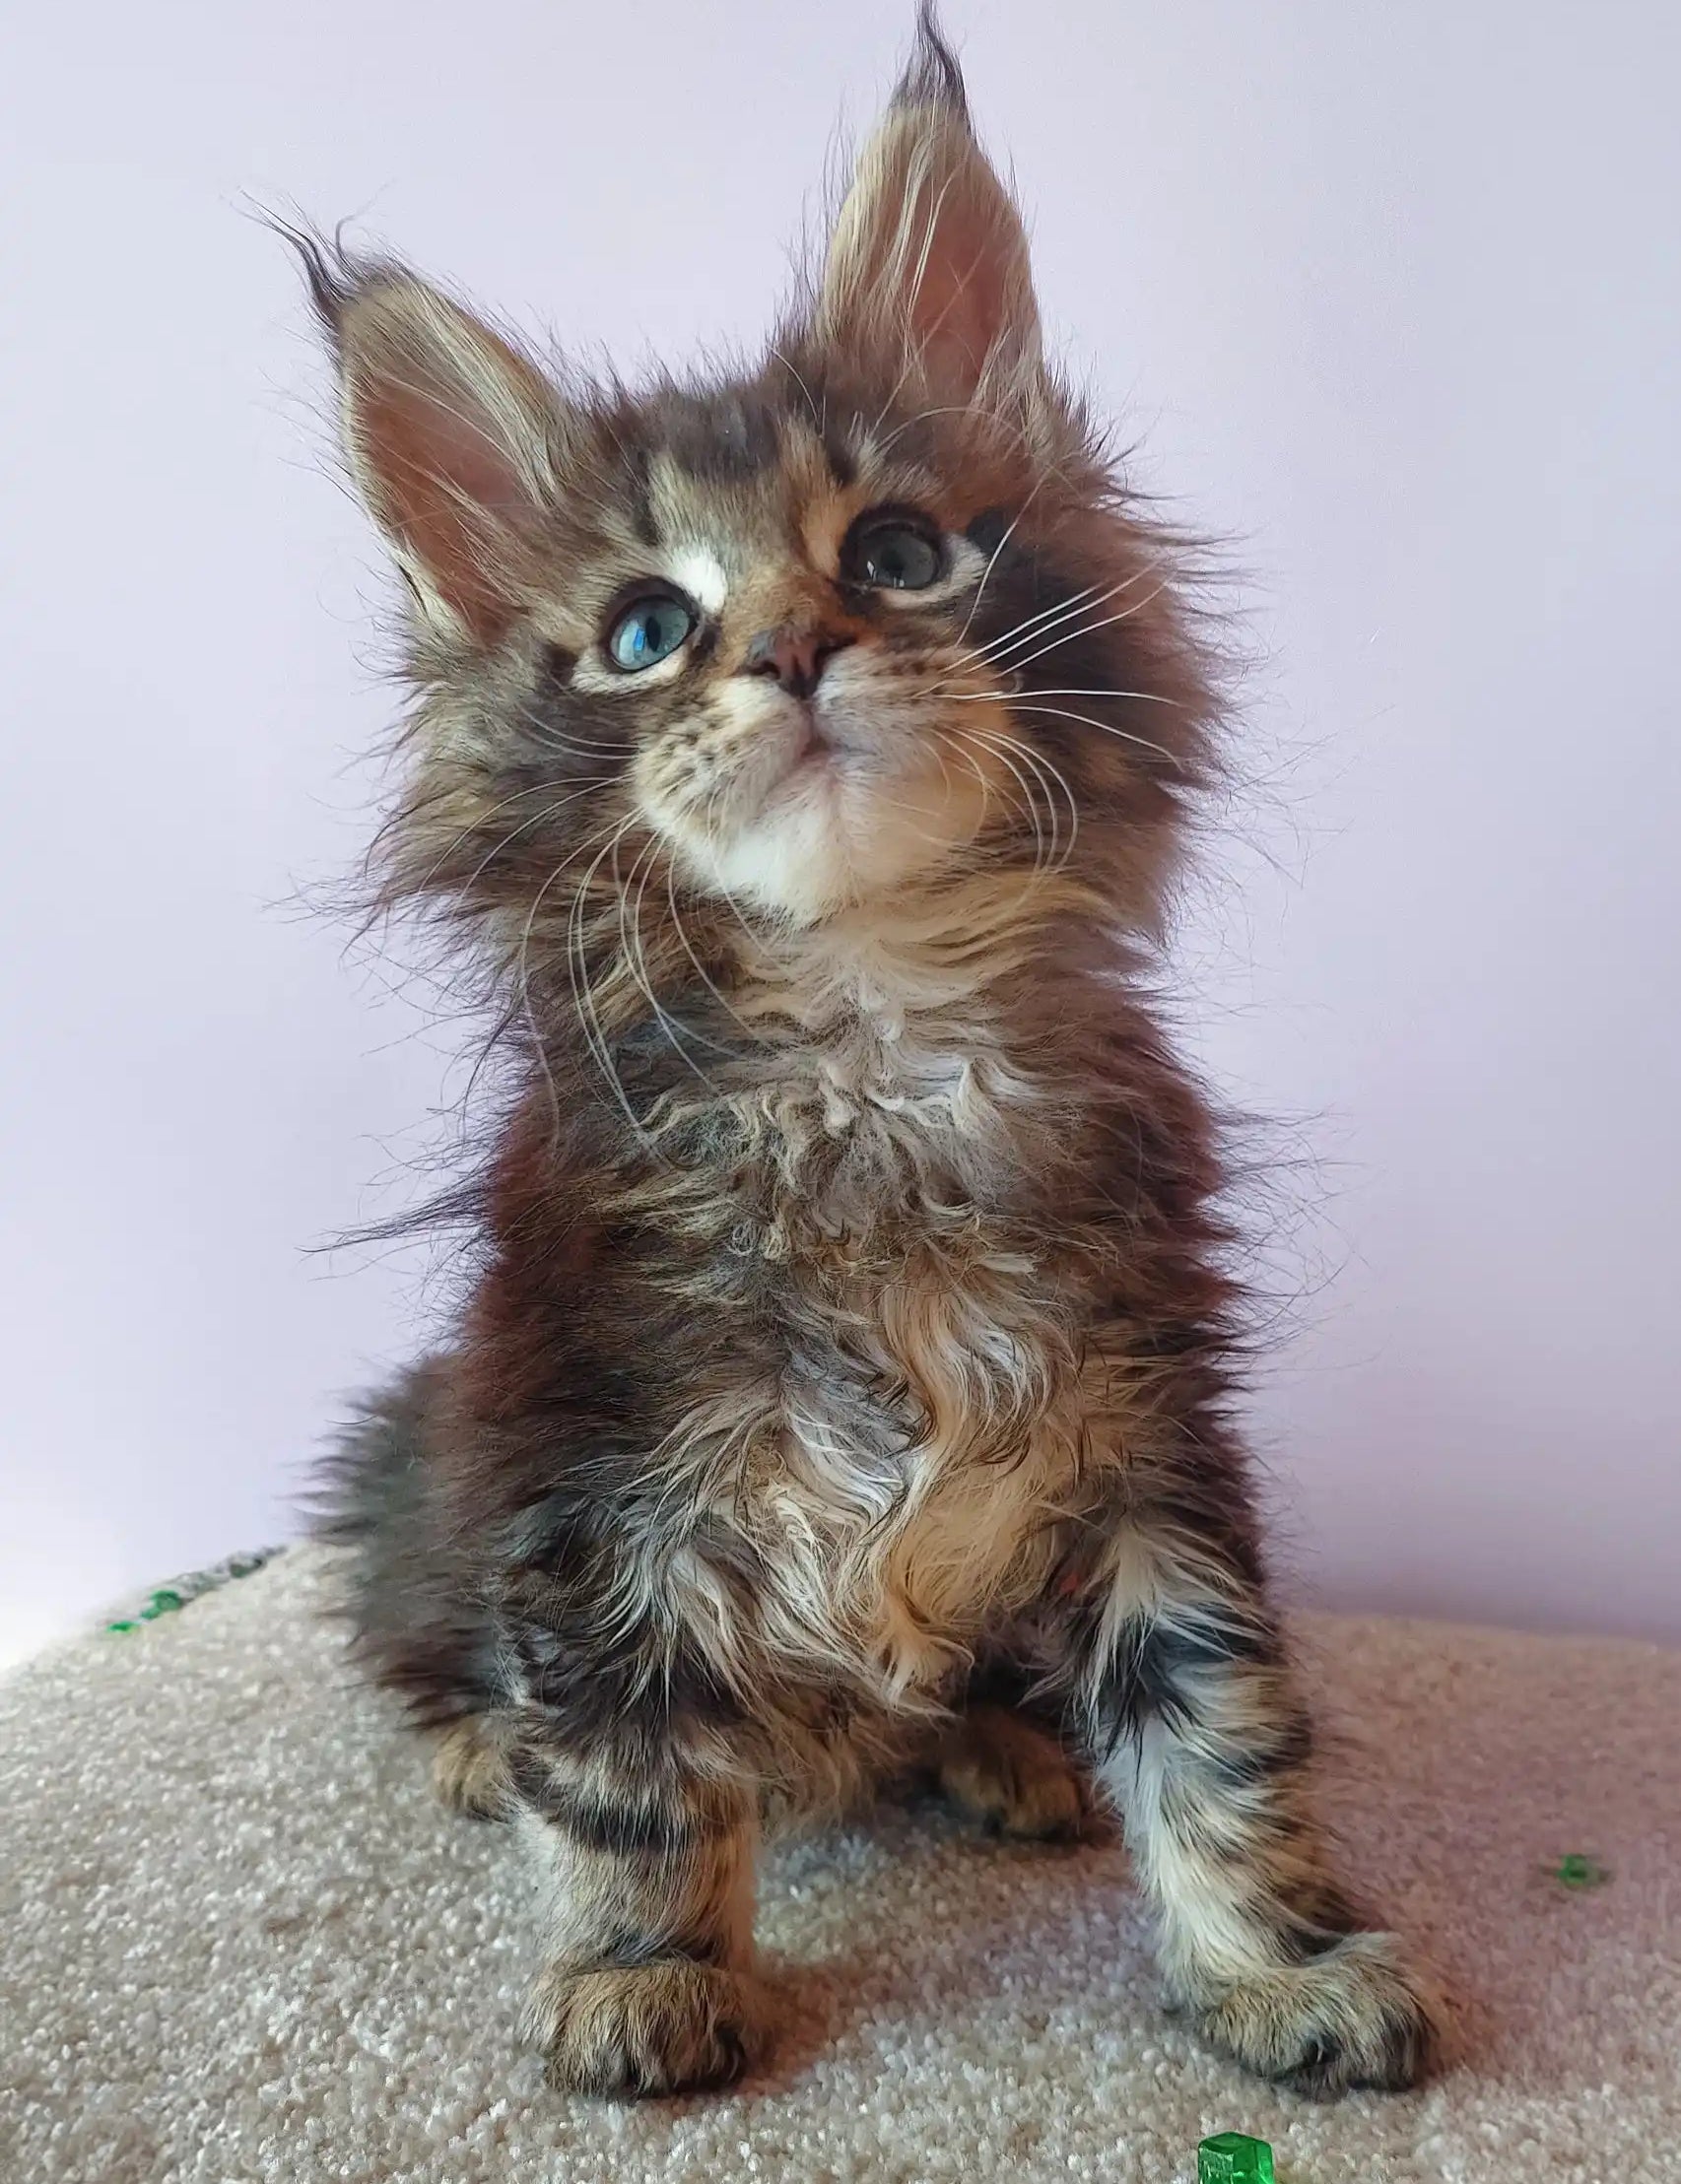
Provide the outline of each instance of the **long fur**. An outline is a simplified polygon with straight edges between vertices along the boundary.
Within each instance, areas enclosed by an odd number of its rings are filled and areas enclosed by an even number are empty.
[[[368,1667],[440,1736],[438,1781],[455,1804],[516,1822],[551,1876],[551,1958],[529,2017],[559,2085],[614,2093],[724,2083],[764,2049],[751,1936],[751,1861],[760,1830],[830,1811],[923,1760],[973,1809],[1033,1833],[1076,1820],[1089,1792],[1122,1802],[1175,1989],[1241,2060],[1311,2090],[1410,2082],[1430,2045],[1424,1991],[1332,1880],[1311,1803],[1311,1737],[1265,1595],[1243,1455],[1228,1412],[1235,1334],[1214,1126],[1152,1010],[1147,970],[1187,818],[1215,773],[1212,684],[1187,607],[1191,557],[1129,498],[1085,412],[1043,364],[1020,220],[974,139],[954,59],[925,16],[918,53],[842,208],[825,275],[751,374],[637,394],[556,379],[402,269],[309,248],[309,275],[343,376],[347,448],[414,594],[409,780],[383,837],[385,899],[430,907],[487,978],[514,1090],[473,1196],[481,1271],[448,1346],[369,1406],[334,1459],[324,1532],[349,1549],[350,1603]],[[884,506],[938,526],[943,572],[925,594],[871,591],[845,543]],[[602,630],[649,577],[690,599],[697,630],[673,662],[616,678]],[[777,683],[775,643],[816,647],[807,684]],[[808,777],[799,737],[834,746]]]

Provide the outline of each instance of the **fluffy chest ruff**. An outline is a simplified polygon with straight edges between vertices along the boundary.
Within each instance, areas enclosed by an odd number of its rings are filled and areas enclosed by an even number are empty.
[[[738,1676],[751,1657],[845,1681],[898,1711],[931,1706],[991,1622],[1025,1604],[1042,1585],[1076,1471],[1080,1434],[1076,1329],[1065,1284],[1031,1210],[1033,1146],[1042,1122],[1041,1089],[973,1024],[974,995],[941,989],[920,1012],[879,974],[850,980],[842,1019],[814,1045],[794,1044],[735,1105],[761,1186],[758,1221],[734,1224],[731,1248],[752,1259],[755,1293],[776,1332],[756,1370],[715,1387],[682,1415],[661,1456],[676,1471],[707,1478],[706,1528],[749,1547],[756,1576],[747,1602],[698,1544],[678,1557],[678,1611],[721,1668]]]

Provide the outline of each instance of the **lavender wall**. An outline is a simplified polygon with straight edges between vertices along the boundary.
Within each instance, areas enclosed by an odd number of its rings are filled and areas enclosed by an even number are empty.
[[[1244,539],[1255,786],[1233,814],[1183,946],[1195,1044],[1244,1100],[1281,1117],[1298,1221],[1268,1256],[1294,1330],[1255,1403],[1297,1584],[1335,1603],[1681,1635],[1677,1441],[1678,738],[1671,638],[1678,561],[1677,17],[1666,5],[1219,0],[1145,9],[1097,0],[948,0],[985,130],[1012,155],[1037,225],[1046,313],[1192,516]],[[394,1165],[439,1089],[448,1042],[340,954],[341,935],[275,905],[354,856],[370,782],[350,763],[386,715],[363,618],[381,581],[365,527],[320,467],[320,384],[290,266],[240,197],[352,216],[475,292],[634,359],[759,330],[837,121],[868,119],[908,25],[902,0],[853,0],[841,41],[822,0],[645,0],[637,13],[540,1],[297,0],[284,11],[160,0],[39,9],[7,32],[0,645],[10,713],[0,829],[5,1212],[0,1646],[20,1650],[128,1586],[277,1533],[334,1392],[410,1347],[414,1262],[304,1256],[309,1242],[413,1188]]]

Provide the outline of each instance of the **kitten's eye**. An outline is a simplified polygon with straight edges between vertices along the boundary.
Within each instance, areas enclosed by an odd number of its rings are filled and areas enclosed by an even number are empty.
[[[608,655],[615,666],[628,673],[639,672],[673,655],[688,639],[697,628],[698,616],[684,600],[670,593],[646,595],[627,608],[611,626],[605,642]]]
[[[841,548],[841,572],[851,581],[888,589],[912,590],[927,588],[944,572],[945,555],[938,535],[929,524],[898,512],[862,517],[852,528]]]

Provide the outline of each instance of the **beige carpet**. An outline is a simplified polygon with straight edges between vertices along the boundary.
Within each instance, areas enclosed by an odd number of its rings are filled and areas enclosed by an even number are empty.
[[[1250,2084],[1159,2016],[1138,1914],[1118,1850],[1038,1851],[967,1840],[936,1811],[886,1814],[877,1826],[776,1853],[764,1878],[761,1934],[789,1986],[785,2037],[772,2073],[733,2098],[652,2107],[592,2107],[547,2093],[513,2027],[533,1937],[526,1884],[506,1832],[445,1818],[426,1793],[421,1753],[342,1671],[335,1638],[315,1621],[323,1564],[309,1549],[123,1636],[94,1635],[25,1667],[0,1688],[0,2177],[8,2184],[273,2184],[760,2178],[827,2184],[1079,2179],[1186,2184],[1201,2135],[1235,2127],[1274,2143],[1281,2184],[1428,2179],[1469,2184],[1681,2184],[1681,1655],[1643,1646],[1380,1621],[1312,1621],[1304,1635],[1322,1665],[1334,1812],[1359,1874],[1432,1956],[1460,1999],[1460,2057],[1423,2094],[1320,2109]],[[1546,1876],[1547,1861],[1581,1849],[1613,1869],[1608,1886],[1574,1893]]]

